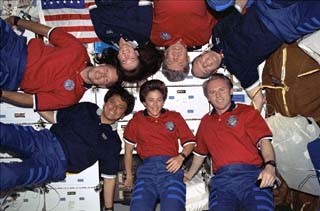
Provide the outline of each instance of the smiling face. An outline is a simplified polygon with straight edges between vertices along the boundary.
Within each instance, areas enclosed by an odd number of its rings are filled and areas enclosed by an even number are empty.
[[[162,95],[160,91],[158,90],[154,90],[149,92],[148,93],[145,99],[145,103],[144,101],[143,104],[146,108],[148,113],[150,116],[155,118],[159,117],[161,113],[161,109],[163,108],[164,104],[164,100]]]
[[[89,70],[88,74],[88,78],[92,84],[96,85],[100,87],[109,87],[113,85],[117,82],[119,77],[118,76],[116,68],[111,65],[105,64],[101,64],[103,65],[93,67]]]
[[[216,110],[218,114],[221,114],[228,110],[231,104],[232,92],[233,91],[230,87],[225,80],[221,79],[210,80],[207,86],[207,94],[209,102],[213,105]]]
[[[127,108],[127,103],[121,99],[122,98],[118,95],[113,95],[113,96],[109,98],[107,102],[106,101],[103,107],[103,111],[101,115],[101,122],[107,124],[112,124],[125,116],[125,112]]]
[[[127,71],[131,71],[135,69],[138,66],[139,62],[140,62],[138,57],[139,55],[138,51],[134,49],[134,47],[128,42],[121,38],[119,42],[119,52],[117,56],[117,57],[120,62],[121,67]]]
[[[164,61],[169,69],[179,71],[183,71],[184,67],[188,64],[189,60],[187,52],[187,48],[180,42],[182,41],[178,41],[167,48],[165,55],[165,61]]]
[[[192,67],[192,73],[195,77],[202,78],[207,78],[212,74],[219,68],[221,61],[221,56],[217,53],[213,51],[206,51],[194,59]]]

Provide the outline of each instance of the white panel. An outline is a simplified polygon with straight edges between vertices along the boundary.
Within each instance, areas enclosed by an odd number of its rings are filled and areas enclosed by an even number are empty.
[[[0,104],[0,121],[4,123],[9,123],[24,124],[37,123],[40,119],[40,115],[36,112],[34,112],[32,108],[25,108],[14,106],[10,104],[2,102]]]
[[[198,129],[200,122],[200,120],[188,120],[186,121],[190,129],[193,133],[195,136]]]
[[[248,96],[245,91],[241,88],[239,88],[236,86],[234,86],[233,91],[233,98],[232,98],[235,102],[249,105],[251,102],[250,98]]]
[[[186,119],[199,119],[209,111],[209,104],[206,98],[203,94],[202,87],[198,86],[193,86],[195,87],[188,86],[190,87],[170,87],[168,90],[168,97],[165,103],[165,108],[167,108],[171,110],[174,110],[181,113],[182,116]]]
[[[99,166],[97,161],[95,164],[81,172],[77,174],[71,173],[67,173],[65,180],[59,182],[51,183],[50,184],[52,187],[57,188],[91,188],[95,187],[100,184],[99,183]]]
[[[37,188],[32,191],[25,191],[10,193],[9,197],[0,199],[1,204],[7,206],[6,211],[41,211],[45,210],[56,211],[100,211],[100,193],[96,191],[92,188],[82,189],[76,189],[72,188],[68,189],[54,189],[49,186],[45,192],[42,188]],[[14,194],[14,196],[11,195]]]
[[[80,102],[88,102],[97,103],[97,97],[96,93],[97,89],[95,88],[91,88],[87,90],[84,94],[80,100]]]

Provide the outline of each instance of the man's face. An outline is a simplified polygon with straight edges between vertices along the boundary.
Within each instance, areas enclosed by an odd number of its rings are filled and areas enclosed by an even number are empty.
[[[207,78],[212,74],[219,68],[221,61],[221,56],[217,53],[213,51],[206,51],[194,59],[192,67],[192,72],[195,77],[202,78]]]
[[[187,52],[187,48],[179,41],[178,42],[168,47],[165,54],[165,60],[166,64],[169,69],[179,71],[183,71],[184,67],[188,64],[189,60]]]
[[[138,66],[139,62],[139,57],[138,59],[139,54],[138,51],[136,51],[130,43],[121,38],[119,42],[119,48],[120,46],[119,52],[117,56],[118,60],[120,61],[120,65],[127,71],[131,71],[133,70]]]
[[[207,89],[207,93],[209,102],[213,105],[216,110],[218,114],[221,114],[228,110],[231,104],[232,88],[231,90],[227,83],[227,82],[222,79],[214,79],[216,80],[211,80],[208,84]]]
[[[117,121],[125,116],[125,112],[127,108],[127,103],[121,99],[122,98],[118,95],[113,95],[113,96],[109,98],[107,102],[105,102],[103,109],[102,116],[101,114],[102,122],[104,123],[111,124]]]
[[[145,99],[145,103],[144,101],[143,104],[146,108],[149,115],[156,118],[160,116],[161,112],[161,108],[162,109],[164,104],[164,100],[162,95],[160,91],[156,90],[153,90],[148,93]]]
[[[118,80],[118,75],[116,69],[116,68],[111,65],[107,64],[101,64],[103,65],[93,67],[89,72],[88,75],[89,80],[94,84],[100,87],[109,87],[115,84]]]

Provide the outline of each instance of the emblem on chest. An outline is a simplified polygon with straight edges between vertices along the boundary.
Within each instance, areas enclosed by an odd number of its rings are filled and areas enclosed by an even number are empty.
[[[161,32],[160,34],[160,38],[163,40],[170,40],[172,36],[168,33],[166,32]]]
[[[238,123],[238,118],[235,116],[230,116],[227,121],[228,126],[233,127],[235,127]]]
[[[175,126],[174,122],[170,121],[168,122],[167,123],[166,121],[165,126],[168,131],[173,131],[175,127]]]
[[[75,86],[75,82],[73,80],[69,79],[65,81],[64,82],[64,88],[69,91],[73,90]]]

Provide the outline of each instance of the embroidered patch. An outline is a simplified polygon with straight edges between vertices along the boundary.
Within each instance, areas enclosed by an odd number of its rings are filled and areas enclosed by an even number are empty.
[[[107,30],[106,30],[105,34],[110,35],[110,34],[114,34],[113,30],[109,29]]]
[[[174,130],[175,126],[173,122],[171,120],[170,122],[166,122],[166,124],[165,125],[167,130],[172,131]]]
[[[104,134],[106,133],[102,133],[101,136],[104,140],[107,140],[109,138]]]
[[[73,90],[75,86],[75,84],[73,80],[69,79],[65,81],[64,84],[64,88],[69,91]]]
[[[235,127],[236,126],[238,122],[238,118],[235,116],[230,116],[227,121],[227,124],[232,127]]]
[[[220,40],[219,37],[216,37],[215,40],[215,44],[218,45],[220,44]]]
[[[164,40],[170,40],[171,39],[171,35],[169,33],[165,32],[161,32],[160,34],[160,38]]]

